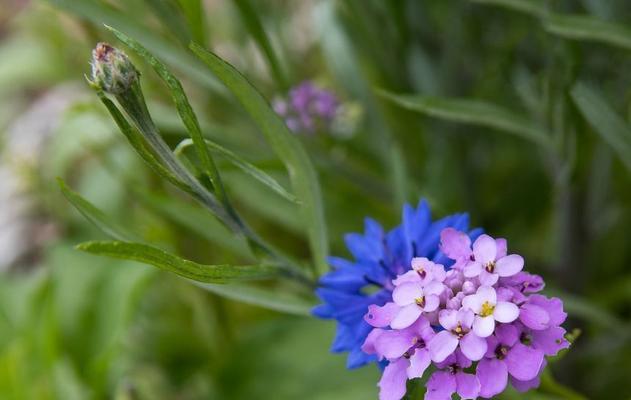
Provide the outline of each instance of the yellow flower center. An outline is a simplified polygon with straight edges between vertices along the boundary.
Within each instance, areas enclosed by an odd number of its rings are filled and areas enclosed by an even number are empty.
[[[491,305],[488,301],[484,303],[483,302],[481,310],[479,314],[480,316],[485,317],[492,315],[494,311],[494,307],[495,306]]]
[[[416,304],[420,307],[424,307],[425,305],[425,296],[422,296],[415,299]]]

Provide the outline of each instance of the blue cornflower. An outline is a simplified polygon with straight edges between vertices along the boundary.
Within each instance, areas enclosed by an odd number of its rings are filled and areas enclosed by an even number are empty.
[[[316,293],[323,303],[312,310],[313,314],[319,318],[336,320],[338,324],[336,336],[331,349],[334,353],[349,352],[347,368],[356,368],[377,360],[376,356],[364,353],[361,348],[372,327],[363,320],[370,304],[380,306],[392,300],[392,279],[411,269],[411,262],[413,257],[425,257],[448,268],[454,263],[439,250],[440,234],[443,229],[450,227],[460,231],[467,231],[469,223],[468,213],[451,215],[432,222],[429,206],[425,200],[421,200],[416,208],[406,204],[403,209],[402,224],[387,232],[374,219],[366,218],[364,234],[352,233],[345,236],[346,245],[355,260],[351,261],[336,257],[329,257],[329,263],[334,269],[321,277]],[[468,234],[473,240],[482,233],[482,229],[475,229]]]

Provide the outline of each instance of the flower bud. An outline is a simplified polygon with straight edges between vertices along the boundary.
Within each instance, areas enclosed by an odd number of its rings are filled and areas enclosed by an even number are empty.
[[[129,90],[134,82],[138,79],[139,73],[129,59],[126,54],[106,43],[101,42],[97,44],[92,53],[92,83],[105,92],[115,95],[119,95]]]

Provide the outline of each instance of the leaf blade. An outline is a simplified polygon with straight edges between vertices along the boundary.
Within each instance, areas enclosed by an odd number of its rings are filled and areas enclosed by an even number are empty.
[[[617,154],[630,173],[631,171],[631,128],[602,98],[599,94],[582,82],[578,82],[571,90],[571,96],[578,109],[587,121],[601,137]]]
[[[544,27],[548,32],[567,39],[578,40],[583,40],[599,42],[622,48],[627,50],[631,50],[631,30],[625,26],[606,21],[595,17],[579,15],[567,15],[551,14],[543,20]]]
[[[206,265],[183,259],[177,256],[155,247],[139,243],[120,241],[93,241],[81,243],[75,247],[79,250],[93,254],[127,260],[138,261],[178,275],[196,281],[210,283],[225,283],[244,280],[265,279],[277,277],[280,271],[279,267],[272,265],[248,265],[242,266],[220,265]]]
[[[490,103],[474,100],[455,98],[447,98],[419,95],[399,95],[382,91],[379,93],[387,99],[404,108],[438,118],[450,121],[493,128],[502,131],[521,137],[547,148],[551,147],[552,143],[548,135],[544,134],[542,129],[532,123],[528,119],[501,107]]]
[[[314,168],[305,150],[295,136],[291,133],[282,120],[272,109],[264,98],[244,76],[228,63],[216,55],[206,50],[197,44],[191,43],[191,49],[232,92],[257,124],[274,150],[281,159],[289,173],[294,193],[302,203],[301,209],[304,222],[306,226],[312,255],[318,272],[323,274],[328,268],[326,258],[328,251],[328,246],[324,213],[318,179]]]

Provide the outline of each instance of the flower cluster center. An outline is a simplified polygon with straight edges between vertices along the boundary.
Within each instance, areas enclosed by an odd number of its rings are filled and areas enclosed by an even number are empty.
[[[486,317],[492,315],[495,307],[487,301],[482,304],[481,311],[479,315],[483,317]]]

